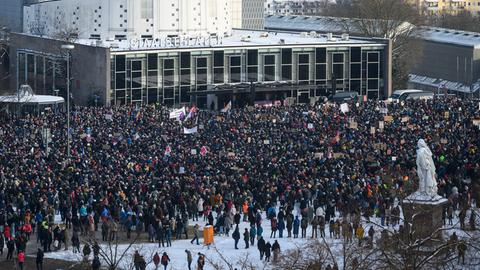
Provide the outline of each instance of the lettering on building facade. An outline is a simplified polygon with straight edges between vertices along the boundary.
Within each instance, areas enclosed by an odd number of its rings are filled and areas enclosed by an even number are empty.
[[[224,44],[223,43],[223,37],[215,36],[198,36],[194,37],[169,37],[153,39],[134,39],[130,40],[130,49],[144,49],[167,48],[195,47],[210,47]]]

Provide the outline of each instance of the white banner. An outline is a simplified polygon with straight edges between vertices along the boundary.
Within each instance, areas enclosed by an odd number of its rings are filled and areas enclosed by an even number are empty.
[[[198,132],[198,126],[195,126],[195,127],[188,129],[190,128],[185,128],[184,126],[184,134],[193,134]]]
[[[340,105],[340,109],[342,113],[346,113],[349,112],[349,107],[347,103],[343,103]]]
[[[180,108],[182,109],[177,109],[170,112],[169,114],[169,118],[172,119],[176,119],[180,118],[180,117],[182,114],[182,112],[184,116],[186,114],[185,107]]]

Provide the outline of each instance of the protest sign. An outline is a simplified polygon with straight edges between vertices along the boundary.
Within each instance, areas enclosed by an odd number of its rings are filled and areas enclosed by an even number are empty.
[[[358,125],[357,122],[353,121],[354,122],[350,122],[350,128],[353,129],[358,129]]]
[[[176,109],[170,112],[169,114],[169,118],[172,119],[179,119],[182,114],[185,115],[186,113],[185,107],[183,107],[179,109]]]
[[[384,122],[389,122],[393,121],[393,117],[390,115],[385,115],[384,118]]]

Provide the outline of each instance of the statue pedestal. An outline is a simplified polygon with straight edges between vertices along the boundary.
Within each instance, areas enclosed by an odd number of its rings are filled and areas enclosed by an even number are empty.
[[[442,197],[437,195],[433,197],[423,193],[415,192],[403,200],[403,211],[405,222],[408,222],[412,226],[409,228],[412,235],[413,239],[424,239],[429,238],[441,240],[442,239],[442,235],[441,231],[436,233],[434,232],[443,226],[442,217],[443,206],[449,201]]]

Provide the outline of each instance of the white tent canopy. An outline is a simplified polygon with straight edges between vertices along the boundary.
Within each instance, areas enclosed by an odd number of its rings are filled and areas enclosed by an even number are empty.
[[[47,105],[51,105],[64,103],[64,98],[58,96],[42,95],[35,95],[32,90],[30,86],[26,85],[22,85],[18,91],[18,94],[14,95],[0,96],[0,103],[26,104]]]

